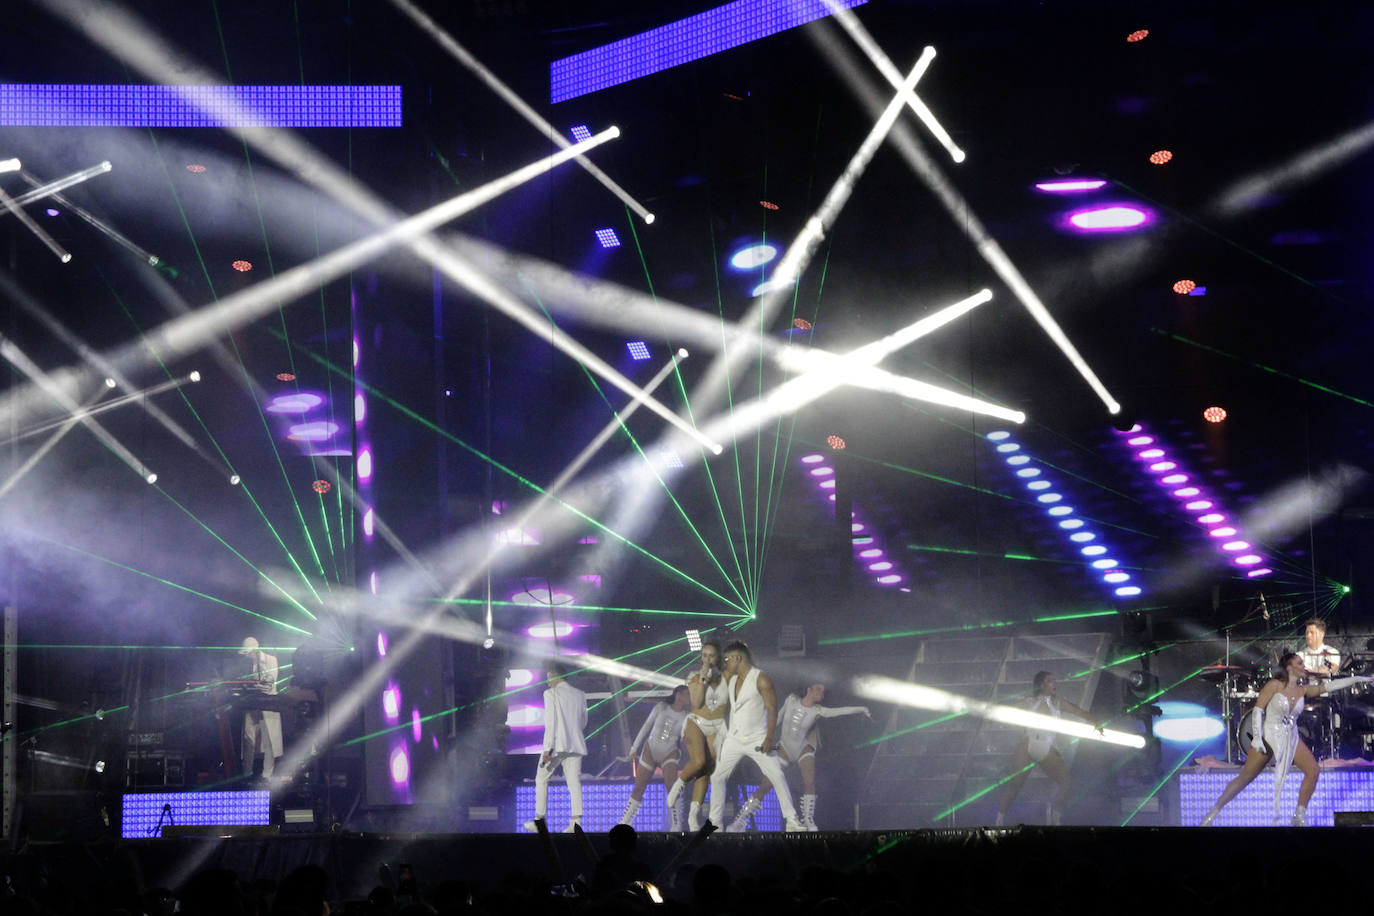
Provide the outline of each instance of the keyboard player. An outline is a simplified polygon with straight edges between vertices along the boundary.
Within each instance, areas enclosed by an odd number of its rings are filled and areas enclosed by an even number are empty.
[[[283,754],[282,724],[280,711],[246,708],[244,714],[242,745],[243,772],[251,778],[257,755],[261,754],[263,759],[261,775],[264,781],[271,779],[275,768],[275,760]],[[239,654],[249,660],[251,666],[245,674],[256,685],[249,689],[267,696],[275,696],[277,692],[278,661],[276,657],[262,651],[257,640],[250,636],[244,639]]]

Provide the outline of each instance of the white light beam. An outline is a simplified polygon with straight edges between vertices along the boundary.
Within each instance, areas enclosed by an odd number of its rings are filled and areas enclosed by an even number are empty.
[[[839,5],[833,0],[826,0],[833,16],[860,47],[891,86],[899,89],[902,85],[901,74],[863,26],[851,9]],[[961,163],[966,159],[966,154],[953,140],[924,102],[913,92],[907,91],[904,97],[913,111],[931,133],[946,150],[954,162]],[[931,54],[935,53],[933,48],[926,48]]]
[[[571,145],[562,135],[560,131],[542,117],[426,14],[406,0],[392,0],[393,4],[436,40],[443,48],[481,80],[528,122],[562,149]],[[576,161],[590,174],[644,220],[648,224],[654,222],[654,215],[590,161],[578,156]]]
[[[112,170],[112,164],[108,161],[104,161],[96,165],[32,189],[14,199],[14,203],[19,206],[23,206],[66,189]]]
[[[881,676],[862,676],[852,681],[852,689],[856,695],[875,701],[944,713],[967,714],[1000,723],[1069,735],[1077,738],[1137,749],[1145,747],[1144,736],[1108,729],[1099,730],[1085,722],[1064,719],[999,704],[975,700],[935,688]]]

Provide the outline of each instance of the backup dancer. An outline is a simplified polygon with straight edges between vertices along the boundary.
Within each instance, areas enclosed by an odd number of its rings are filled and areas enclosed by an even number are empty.
[[[1290,820],[1291,826],[1306,826],[1307,805],[1314,792],[1319,776],[1319,767],[1312,753],[1300,736],[1297,723],[1307,697],[1313,698],[1360,683],[1372,681],[1370,677],[1356,676],[1309,683],[1302,656],[1288,651],[1280,661],[1280,674],[1265,683],[1249,716],[1250,748],[1241,771],[1225,788],[1218,799],[1200,822],[1200,826],[1210,826],[1224,806],[1243,790],[1272,759],[1277,769],[1274,780],[1274,823],[1280,823],[1280,799],[1283,783],[1290,766],[1296,766],[1303,774],[1295,811]]]
[[[680,756],[680,745],[690,708],[691,700],[689,688],[684,685],[675,688],[669,700],[657,702],[633,742],[629,756],[634,762],[635,784],[620,823],[632,825],[642,802],[644,792],[656,769],[662,768],[666,790],[670,790],[677,778]],[[681,830],[680,815],[676,805],[668,805],[669,831],[676,832]]]
[[[818,831],[814,818],[817,798],[816,785],[815,755],[820,743],[816,720],[862,713],[871,719],[869,708],[863,706],[829,707],[821,705],[826,689],[824,684],[817,683],[788,695],[779,714],[779,762],[784,768],[795,761],[802,775],[803,791],[800,801],[800,818],[807,831]],[[765,777],[729,827],[726,832],[742,832],[772,786]]]
[[[689,753],[689,762],[680,771],[665,800],[669,809],[676,809],[677,802],[686,785],[694,781],[688,818],[688,829],[695,832],[701,828],[701,809],[706,793],[707,781],[699,777],[709,776],[714,768],[719,745],[725,731],[728,695],[721,671],[721,645],[712,639],[703,643],[701,651],[701,667],[687,679],[691,706],[684,731],[684,740]]]
[[[1001,800],[995,822],[998,827],[1003,825],[1007,811],[1030,773],[1032,762],[1043,769],[1059,787],[1051,805],[1050,823],[1057,826],[1062,820],[1062,810],[1070,792],[1072,781],[1067,765],[1055,747],[1055,732],[1027,729],[1026,737],[1017,748],[1013,762],[1013,773]],[[1040,671],[1034,676],[1031,696],[1027,707],[1029,711],[1058,718],[1066,711],[1093,724],[1100,732],[1104,723],[1071,702],[1057,697],[1057,678],[1049,671]]]

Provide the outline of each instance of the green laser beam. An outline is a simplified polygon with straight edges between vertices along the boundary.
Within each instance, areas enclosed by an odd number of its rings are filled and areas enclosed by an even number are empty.
[[[357,385],[380,403],[386,404],[397,412],[473,455],[508,477],[536,493],[544,494],[545,490],[509,467],[447,430],[443,429],[407,406],[391,398],[372,385],[358,380]],[[744,608],[665,560],[583,511],[556,496],[551,496],[551,500],[600,531],[612,537],[674,575],[727,605],[745,612]],[[307,351],[310,358],[332,372],[348,375],[319,354]]]
[[[309,631],[199,591],[190,587],[166,579],[71,545],[44,538],[39,538],[45,542],[155,581],[167,586],[256,617],[273,625],[308,637],[312,635]]]
[[[1120,826],[1125,827],[1144,808],[1146,804],[1166,786],[1172,778],[1174,774],[1186,764],[1192,760],[1192,755],[1205,743],[1205,739],[1195,744],[1179,761],[1154,787],[1125,818]]]
[[[1242,364],[1261,371],[1352,402],[1363,406],[1374,407],[1374,403],[1369,401],[1278,369],[1240,356],[1160,328],[1150,328],[1153,332],[1175,341]]]

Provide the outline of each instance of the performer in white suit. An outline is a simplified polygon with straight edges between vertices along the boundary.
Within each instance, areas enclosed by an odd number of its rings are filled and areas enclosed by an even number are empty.
[[[758,765],[763,775],[776,789],[780,808],[785,818],[785,830],[802,831],[806,829],[798,817],[785,781],[782,767],[777,758],[778,707],[774,686],[766,674],[753,666],[750,651],[745,643],[736,640],[725,647],[724,670],[730,705],[729,724],[710,782],[710,821],[714,824],[722,824],[728,779],[741,759],[747,756]]]
[[[862,706],[828,707],[821,704],[827,690],[824,684],[816,683],[788,695],[779,714],[779,761],[784,768],[795,761],[802,775],[801,820],[808,831],[819,830],[814,820],[817,797],[815,759],[820,743],[818,719],[859,714],[872,718],[868,708]],[[764,779],[728,828],[726,832],[742,832],[747,826],[748,820],[759,808],[771,787],[770,780]]]
[[[255,759],[258,753],[263,755],[262,776],[264,780],[270,779],[274,772],[276,758],[283,754],[282,724],[280,713],[275,710],[245,710],[241,753],[244,775],[253,776]],[[256,683],[252,691],[269,696],[277,695],[278,662],[276,657],[262,651],[257,640],[250,636],[243,640],[239,655],[248,658],[252,666],[246,678]]]
[[[546,666],[548,687],[543,693],[545,722],[543,748],[536,774],[536,794],[535,819],[524,824],[526,830],[537,831],[536,821],[546,818],[549,781],[555,769],[561,767],[568,786],[571,818],[564,832],[571,833],[580,821],[583,811],[581,784],[581,762],[587,751],[584,733],[587,721],[586,694],[565,681],[567,672],[562,663],[550,659]]]

